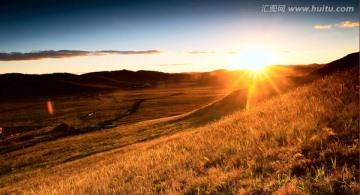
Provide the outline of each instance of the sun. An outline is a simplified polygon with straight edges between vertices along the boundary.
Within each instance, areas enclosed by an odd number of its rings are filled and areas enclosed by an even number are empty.
[[[250,49],[238,51],[236,54],[231,54],[234,55],[230,57],[228,65],[228,69],[232,70],[241,69],[247,69],[256,72],[261,71],[267,66],[275,63],[275,57],[274,53],[266,49],[256,48],[252,48]]]

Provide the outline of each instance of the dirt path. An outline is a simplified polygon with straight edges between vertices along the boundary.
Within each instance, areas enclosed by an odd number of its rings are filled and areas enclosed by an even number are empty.
[[[138,99],[134,99],[135,102],[133,104],[128,110],[121,114],[116,116],[115,117],[101,122],[96,125],[98,125],[102,127],[107,126],[105,125],[110,125],[114,122],[137,112],[137,111],[140,107],[141,104],[146,101],[151,100],[170,97],[181,95],[185,93],[176,93],[170,95],[157,97],[149,98]]]
[[[131,108],[126,111],[126,112],[116,116],[113,118],[103,121],[98,124],[99,126],[103,127],[107,125],[111,125],[114,122],[130,115],[136,113],[142,103],[148,100],[149,99],[137,99],[139,100],[135,100],[135,101],[131,107]]]

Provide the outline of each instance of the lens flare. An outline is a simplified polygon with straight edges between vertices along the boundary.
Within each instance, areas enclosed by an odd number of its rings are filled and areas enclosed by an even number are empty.
[[[47,101],[47,105],[48,113],[51,115],[49,116],[53,116],[54,112],[53,107],[53,102],[49,100]]]

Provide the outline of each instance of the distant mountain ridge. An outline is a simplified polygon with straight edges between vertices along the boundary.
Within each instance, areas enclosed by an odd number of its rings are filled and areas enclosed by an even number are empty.
[[[51,95],[70,94],[82,92],[94,92],[102,90],[129,89],[153,86],[158,82],[179,82],[191,80],[191,75],[185,74],[170,74],[158,72],[144,71],[132,72],[134,71],[121,70],[123,71],[101,72],[89,73],[81,75],[77,75],[68,73],[60,73],[37,75],[32,75],[13,73],[0,75],[0,90],[3,97],[29,96],[42,95]]]
[[[32,96],[55,95],[60,95],[73,94],[85,92],[95,92],[117,90],[144,89],[151,87],[163,86],[168,84],[181,83],[192,83],[196,85],[225,85],[237,79],[244,70],[229,71],[225,70],[218,70],[210,72],[196,73],[167,73],[152,71],[138,71],[120,70],[118,71],[109,71],[95,72],[78,75],[67,73],[60,73],[37,75],[33,75],[14,73],[4,74],[0,75],[0,88],[1,98],[24,98]],[[325,74],[329,74],[337,70],[345,69],[359,64],[359,52],[347,55],[343,58],[334,61],[324,65],[311,64],[309,65],[297,65],[287,66],[277,65],[271,66],[271,71],[283,76],[293,76],[309,74],[315,76],[320,76]]]

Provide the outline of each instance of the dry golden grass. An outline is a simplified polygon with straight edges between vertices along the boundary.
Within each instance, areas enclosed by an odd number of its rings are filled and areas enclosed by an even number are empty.
[[[168,137],[94,155],[37,172],[27,178],[9,185],[1,189],[1,193],[52,194],[214,194],[260,194],[264,193],[287,194],[359,194],[359,131],[358,110],[359,112],[358,69],[335,74],[257,105],[246,111],[242,110],[213,123]]]
[[[0,155],[0,188],[7,185],[15,180],[20,180],[36,170],[50,167],[98,153],[114,149],[136,143],[155,139],[162,136],[173,134],[185,128],[187,122],[172,124],[166,124],[164,123],[172,118],[181,117],[180,113],[185,113],[193,110],[203,104],[210,102],[219,97],[224,93],[223,89],[211,87],[190,87],[186,85],[176,85],[178,86],[165,89],[160,89],[125,91],[116,92],[115,94],[99,95],[100,100],[96,98],[68,96],[69,97],[56,97],[56,115],[52,118],[48,120],[41,115],[47,114],[44,102],[37,98],[28,100],[26,102],[0,103],[7,106],[1,110],[10,110],[12,111],[0,113],[0,120],[13,119],[8,121],[17,120],[19,126],[32,124],[41,125],[52,125],[37,131],[30,132],[26,135],[31,135],[34,139],[22,142],[18,142],[11,139],[9,143],[2,143],[0,150],[13,147],[21,149]],[[73,126],[78,125],[73,121],[82,122],[79,120],[75,120],[75,114],[85,110],[89,112],[98,108],[104,108],[109,114],[117,115],[112,112],[118,112],[122,113],[124,104],[128,104],[127,109],[134,103],[131,101],[122,101],[126,100],[141,99],[139,98],[148,98],[151,99],[142,104],[140,109],[135,113],[115,122],[119,127],[114,129],[64,137],[54,141],[44,141],[44,139],[52,135],[51,130],[60,123],[64,122]],[[18,115],[25,115],[33,119],[42,118],[41,122],[35,122],[31,120],[24,120],[24,117],[17,118]],[[25,148],[22,146],[34,141],[43,140],[34,146]],[[96,120],[82,125],[97,124]]]

